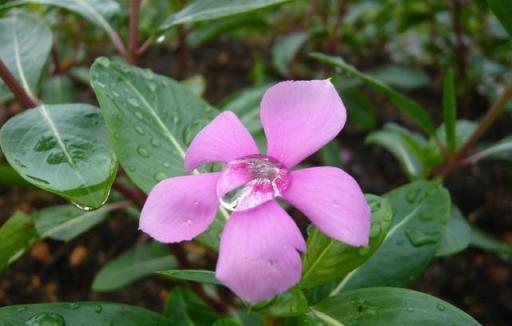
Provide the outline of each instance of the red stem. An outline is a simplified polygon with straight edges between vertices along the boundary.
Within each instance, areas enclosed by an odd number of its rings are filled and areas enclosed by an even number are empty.
[[[138,38],[139,20],[140,8],[142,0],[132,0],[130,10],[130,24],[129,31],[128,50],[128,54],[127,58],[130,63],[135,65],[137,63],[138,55]]]
[[[12,74],[8,68],[5,64],[1,58],[0,60],[0,77],[5,83],[15,96],[18,101],[26,108],[30,108],[38,106],[39,104],[20,84]]]
[[[112,187],[114,189],[119,192],[126,198],[130,200],[134,203],[140,206],[144,204],[146,196],[140,189],[136,188],[130,188],[126,186],[118,181],[115,181]]]

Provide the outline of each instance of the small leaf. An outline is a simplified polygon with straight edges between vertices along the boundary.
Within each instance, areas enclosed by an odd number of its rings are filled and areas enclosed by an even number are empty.
[[[475,227],[471,228],[471,236],[470,245],[479,248],[500,254],[503,254],[508,256],[512,256],[512,245],[509,244]]]
[[[24,252],[34,243],[39,239],[39,235],[30,217],[21,212],[17,212],[4,223],[0,228],[0,271],[23,255]]]
[[[289,66],[291,62],[305,42],[306,42],[309,36],[309,32],[296,32],[277,40],[272,49],[272,62],[277,71],[283,76],[287,76],[290,67]]]
[[[315,317],[329,325],[363,326],[386,325],[437,325],[476,326],[480,324],[470,316],[456,307],[442,300],[424,293],[406,289],[377,287],[349,291],[330,297],[311,308]]]
[[[73,206],[67,205],[57,206],[45,208],[32,214],[35,225],[42,238],[49,238],[62,241],[69,241],[107,219],[108,212],[118,207],[117,203],[104,206],[97,210],[86,212]]]
[[[42,105],[19,114],[9,120],[0,130],[0,145],[8,161],[24,179],[38,187],[61,196],[86,209],[100,207],[107,199],[117,171],[117,162],[109,141],[102,117],[97,108],[86,104],[64,104],[62,105]]]
[[[167,278],[197,282],[209,284],[220,285],[222,284],[215,278],[215,274],[213,271],[201,270],[196,270],[174,269],[176,270],[171,270],[161,271],[157,273]]]
[[[399,162],[403,170],[410,179],[414,179],[426,176],[429,172],[429,168],[425,163],[425,155],[424,148],[426,144],[426,140],[421,134],[415,133],[395,124],[387,123],[382,130],[372,131],[367,137],[365,143],[378,145],[383,147],[392,153]]]
[[[104,29],[108,33],[111,38],[114,37],[115,32],[110,24],[109,25],[108,19],[115,14],[119,12],[120,7],[116,0],[16,0],[1,6],[0,7],[0,11],[8,9],[17,6],[31,4],[37,4],[55,6],[68,10],[85,18],[91,22]]]
[[[501,23],[507,31],[510,36],[512,36],[512,2],[508,0],[487,0],[488,4],[491,9]]]
[[[436,256],[445,256],[454,254],[462,251],[467,248],[470,242],[471,238],[471,227],[462,215],[460,211],[456,206],[452,206],[451,212],[451,216],[449,221],[441,243],[436,253]]]
[[[336,288],[333,292],[334,294],[351,289],[375,286],[393,286],[404,287],[409,285],[422,273],[437,251],[449,219],[451,206],[449,193],[440,185],[436,182],[417,181],[394,190],[384,195],[388,201],[393,212],[393,224],[384,241],[374,254],[361,266],[350,273]]]
[[[10,71],[28,94],[36,94],[38,83],[42,74],[51,49],[52,41],[52,33],[48,26],[41,20],[25,14],[18,14],[8,17],[4,17],[0,19],[0,57],[4,62]],[[13,96],[5,84],[0,79],[0,103],[13,98]]]
[[[425,73],[421,71],[406,67],[397,65],[388,65],[381,67],[377,68],[372,74],[375,78],[391,86],[406,90],[412,90],[424,87],[428,85],[431,81],[429,76]]]
[[[92,286],[93,291],[104,292],[116,290],[153,273],[159,270],[177,267],[177,263],[174,257],[169,253],[169,249],[164,245],[154,242],[148,244],[136,246],[128,250],[105,265],[95,276]]]
[[[330,56],[319,53],[312,53],[311,57],[322,62],[336,67],[341,69],[345,72],[359,79],[385,96],[396,106],[407,114],[421,127],[430,134],[433,135],[435,131],[433,124],[428,114],[424,108],[416,102],[399,93],[384,83],[370,76],[359,71],[354,67],[346,63],[342,58]]]
[[[280,317],[296,316],[307,312],[309,307],[308,302],[302,291],[296,288],[293,288],[277,296],[254,305],[251,309],[252,310],[262,315]]]
[[[478,152],[467,159],[467,162],[475,163],[482,159],[496,159],[503,160],[512,161],[512,135],[504,138],[492,145]]]
[[[209,307],[202,299],[189,289],[180,287],[176,287],[172,289],[170,294],[167,299],[164,310],[164,315],[181,325],[200,326],[210,326],[218,319],[218,315],[209,308]]]
[[[189,23],[193,23],[201,21],[208,21],[244,13],[256,10],[290,1],[291,0],[240,0],[236,1],[226,0],[195,0],[186,6],[185,8],[178,12],[173,14],[164,21],[160,27],[160,32],[164,31],[174,26]]]
[[[392,212],[388,202],[384,199],[371,195],[367,195],[366,198],[372,210],[372,222],[369,247],[354,247],[335,240],[328,237],[315,228],[310,232],[307,242],[307,250],[303,260],[303,275],[299,286],[303,288],[309,288],[334,280],[340,280],[353,270],[368,260],[381,244],[385,237],[390,226],[392,218]]]
[[[444,78],[443,99],[443,115],[444,125],[445,129],[446,143],[450,152],[454,151],[456,147],[456,116],[457,112],[456,103],[456,98],[454,82],[453,70],[449,69]]]
[[[89,301],[91,302],[57,303],[51,303],[9,306],[0,308],[0,320],[7,325],[44,325],[59,326],[68,325],[72,326],[77,325],[112,325],[135,326],[147,325],[160,326],[178,326],[181,325],[161,315],[143,308],[122,304]]]

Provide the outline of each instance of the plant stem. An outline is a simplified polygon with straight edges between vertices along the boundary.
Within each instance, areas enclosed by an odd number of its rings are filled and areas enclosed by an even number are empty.
[[[11,73],[8,68],[5,64],[1,58],[0,61],[0,77],[5,83],[15,96],[18,101],[26,108],[30,108],[35,107],[39,105],[37,101],[25,90]]]
[[[501,95],[481,120],[477,128],[470,137],[458,151],[444,164],[435,169],[433,173],[434,176],[444,177],[447,175],[464,161],[465,157],[469,152],[477,143],[484,134],[487,131],[497,118],[504,108],[509,99],[512,98],[512,81],[510,81]]]
[[[127,199],[140,206],[144,205],[146,195],[138,188],[133,189],[126,186],[120,182],[119,181],[115,181],[111,187],[120,193]]]
[[[130,64],[136,65],[138,57],[138,38],[139,20],[140,8],[142,0],[131,0],[130,15],[129,37],[128,42],[128,54],[127,58]]]

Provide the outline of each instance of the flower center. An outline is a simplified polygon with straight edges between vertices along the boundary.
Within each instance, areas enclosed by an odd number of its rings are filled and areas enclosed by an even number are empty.
[[[221,205],[226,208],[233,211],[239,211],[251,209],[277,197],[287,188],[290,182],[290,175],[288,169],[278,161],[270,157],[259,154],[245,157],[228,162],[223,170],[217,186],[217,192]]]

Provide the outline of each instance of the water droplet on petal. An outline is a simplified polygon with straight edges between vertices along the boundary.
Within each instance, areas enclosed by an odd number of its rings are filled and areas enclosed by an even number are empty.
[[[289,171],[281,163],[274,159],[267,156],[258,154],[231,161],[227,163],[223,170],[217,186],[217,194],[220,199],[220,203],[226,208],[230,210],[237,211],[246,210],[260,205],[281,195],[282,192],[287,189],[290,179]]]
[[[29,320],[25,322],[25,326],[65,326],[66,324],[64,319],[61,315],[54,313],[44,313],[36,315]]]
[[[147,150],[147,149],[142,146],[138,146],[137,149],[138,154],[141,156],[146,158],[150,156],[148,151]]]
[[[157,43],[161,43],[165,40],[166,36],[165,35],[161,35],[157,37],[156,41]]]

